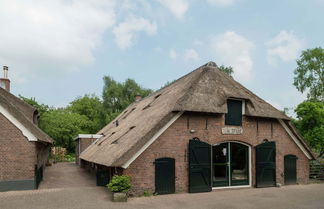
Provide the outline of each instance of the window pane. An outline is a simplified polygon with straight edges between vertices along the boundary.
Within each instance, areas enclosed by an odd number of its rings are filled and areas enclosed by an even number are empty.
[[[236,143],[231,143],[231,175],[233,183],[236,183],[233,181],[244,183],[240,181],[246,181],[247,184],[248,176],[248,147],[242,144]]]

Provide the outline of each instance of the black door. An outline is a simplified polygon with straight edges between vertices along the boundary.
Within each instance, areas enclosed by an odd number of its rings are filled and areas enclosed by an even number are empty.
[[[292,184],[296,184],[296,163],[297,157],[294,155],[286,155],[284,158],[284,181],[286,185]]]
[[[109,182],[109,174],[108,170],[97,170],[96,175],[96,182],[97,186],[106,186]]]
[[[276,157],[275,146],[275,142],[266,142],[256,146],[256,183],[257,187],[269,187],[276,186],[276,166],[275,161]]]
[[[155,193],[158,194],[170,194],[175,192],[175,159],[171,158],[160,158],[155,160]]]
[[[211,145],[207,144],[207,143],[192,139],[193,140],[189,140],[189,191],[190,193],[199,192],[208,192],[212,190],[211,183]]]

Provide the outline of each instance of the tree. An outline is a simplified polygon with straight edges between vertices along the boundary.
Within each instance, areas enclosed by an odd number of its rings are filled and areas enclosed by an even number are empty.
[[[309,100],[315,100],[324,101],[324,49],[317,47],[319,48],[309,49],[303,51],[300,57],[297,61],[297,67],[294,72],[295,76],[293,85],[294,84],[299,91],[303,93],[308,90],[307,96]]]
[[[70,103],[70,104],[67,108],[67,110],[73,112],[71,113],[76,113],[80,115],[86,116],[88,120],[92,123],[92,128],[90,128],[90,132],[88,133],[95,133],[99,131],[105,124],[104,117],[103,105],[100,99],[96,95],[92,94],[86,94],[85,96],[81,97],[79,97]]]
[[[48,105],[43,104],[39,104],[35,99],[36,98],[28,98],[24,97],[21,95],[19,95],[19,98],[25,102],[29,104],[35,108],[36,108],[38,112],[40,117],[46,112],[51,109]]]
[[[150,94],[153,90],[143,88],[137,84],[134,80],[128,78],[125,82],[121,83],[115,81],[112,77],[106,76],[102,79],[104,80],[103,95],[102,93],[104,112],[105,110],[105,118],[106,124],[112,120],[122,111],[130,104],[133,102],[136,95],[141,95],[143,98]]]
[[[63,108],[55,109],[44,113],[40,120],[40,128],[52,138],[54,139],[54,146],[59,146],[67,148],[68,152],[73,153],[75,146],[73,140],[73,138],[79,134],[84,133],[91,133],[92,127],[93,124],[88,119],[86,116],[71,112]]]
[[[227,67],[226,67],[223,65],[222,65],[218,67],[219,69],[228,75],[232,78],[232,76],[233,72],[234,72],[232,67],[231,66]]]
[[[321,157],[324,153],[324,103],[320,101],[305,101],[298,105],[295,111],[297,115],[298,120],[294,121],[295,125],[299,130],[305,139],[309,144],[316,152],[320,153]]]

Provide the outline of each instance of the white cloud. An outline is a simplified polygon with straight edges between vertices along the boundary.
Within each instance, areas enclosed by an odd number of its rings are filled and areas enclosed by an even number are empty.
[[[152,35],[156,34],[157,30],[157,25],[154,23],[142,17],[129,16],[125,21],[119,24],[115,27],[114,26],[113,32],[115,36],[115,40],[118,47],[123,50],[129,48],[133,46],[136,40],[136,33],[143,31],[148,35]]]
[[[208,3],[213,6],[223,7],[230,6],[234,4],[235,0],[207,0]]]
[[[200,58],[197,52],[195,51],[197,50],[195,50],[191,48],[192,49],[187,49],[184,53],[184,59],[188,61],[190,60],[194,61],[198,61]]]
[[[184,16],[189,7],[187,0],[158,0],[160,3],[168,9],[169,9],[171,13],[179,19],[182,19]]]
[[[211,45],[214,56],[216,61],[219,65],[223,64],[226,66],[232,66],[234,71],[234,77],[241,81],[245,82],[251,80],[253,76],[253,72],[252,69],[253,65],[253,61],[251,57],[251,51],[254,47],[254,44],[250,41],[234,32],[228,30],[228,32],[215,36],[211,37]]]
[[[85,65],[91,64],[94,60],[94,56],[91,52],[100,44],[103,35],[106,30],[113,26],[115,22],[114,1],[84,0],[55,1],[49,0],[37,1],[31,0],[2,0],[0,10],[0,62],[15,69],[15,75],[25,76],[27,75],[48,74],[78,69]],[[44,72],[44,69],[50,69],[54,69],[50,72]]]
[[[169,57],[172,59],[176,59],[177,57],[178,56],[176,51],[174,50],[176,49],[171,48],[169,52]]]
[[[282,60],[283,61],[288,61],[295,60],[298,56],[299,52],[301,51],[304,46],[304,40],[301,39],[295,36],[293,32],[288,32],[284,30],[277,35],[272,39],[270,41],[266,42],[266,46],[268,47],[267,52],[268,63],[275,65],[277,61],[278,58]]]

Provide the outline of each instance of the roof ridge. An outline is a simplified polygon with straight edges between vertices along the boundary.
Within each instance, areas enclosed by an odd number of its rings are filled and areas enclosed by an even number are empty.
[[[177,106],[181,106],[181,102],[185,101],[194,91],[195,89],[195,84],[197,84],[205,73],[209,71],[207,70],[210,68],[206,68],[208,63],[204,65],[199,68],[200,69],[202,69],[202,72],[199,73],[199,76],[192,81],[188,89],[183,96],[180,97],[175,104],[175,107]],[[176,108],[176,109],[180,109],[178,108]]]

